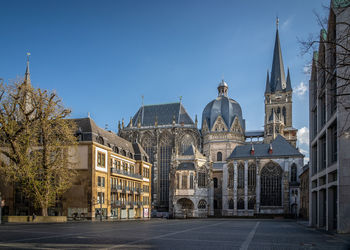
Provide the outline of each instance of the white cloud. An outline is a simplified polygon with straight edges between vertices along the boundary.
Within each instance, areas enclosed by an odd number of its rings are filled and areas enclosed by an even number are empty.
[[[299,143],[302,144],[309,145],[309,129],[306,127],[302,127],[302,128],[298,130],[297,135]],[[302,150],[301,151],[303,154]]]
[[[303,96],[307,91],[307,86],[303,83],[305,82],[300,82],[300,84],[294,88],[293,92],[298,96]]]
[[[309,152],[306,150],[299,148],[300,153],[301,153],[305,155],[307,155]]]

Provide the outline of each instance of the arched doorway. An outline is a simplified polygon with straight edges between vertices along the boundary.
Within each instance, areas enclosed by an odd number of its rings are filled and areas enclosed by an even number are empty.
[[[261,206],[282,206],[282,170],[280,166],[271,162],[264,166],[262,170],[261,171]]]
[[[184,217],[186,218],[191,217],[193,216],[193,212],[194,206],[193,202],[189,199],[185,198],[182,198],[177,201],[177,203],[180,210],[181,208]]]

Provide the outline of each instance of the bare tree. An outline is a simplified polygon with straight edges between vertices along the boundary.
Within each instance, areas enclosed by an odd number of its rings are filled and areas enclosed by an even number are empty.
[[[70,186],[72,178],[75,174],[69,159],[69,148],[76,146],[75,129],[75,125],[72,120],[65,119],[72,112],[68,109],[64,108],[62,102],[55,93],[50,93],[39,89],[35,89],[23,83],[17,83],[10,85],[1,85],[0,104],[0,127],[2,143],[0,151],[1,157],[1,169],[8,181],[18,183],[22,191],[32,200],[35,207],[41,208],[43,217],[48,214],[48,208],[54,205],[56,201]]]
[[[347,113],[350,108],[350,20],[349,11],[350,5],[349,1],[332,0],[330,7],[324,7],[329,13],[328,17],[323,17],[319,14],[315,13],[316,18],[321,30],[319,35],[310,35],[308,39],[303,40],[299,39],[302,54],[312,54],[311,82],[310,91],[314,91],[314,98],[317,98],[317,90],[323,86],[327,89],[326,93],[328,100],[328,108],[332,110],[336,105]],[[350,114],[345,119],[344,126],[341,130],[341,134],[350,132]]]
[[[309,35],[309,38],[304,40],[298,39],[301,46],[301,51],[303,55],[316,52],[318,56],[313,58],[319,71],[324,71],[327,80],[334,79],[341,80],[342,84],[336,88],[340,89],[344,86],[350,84],[350,18],[343,18],[339,20],[335,17],[342,14],[346,9],[346,8],[333,3],[331,8],[323,7],[329,11],[329,18],[322,17],[319,13],[314,13],[321,30],[320,35]],[[345,93],[339,92],[336,96],[346,95],[350,95],[350,93]],[[326,56],[327,60],[322,59]]]

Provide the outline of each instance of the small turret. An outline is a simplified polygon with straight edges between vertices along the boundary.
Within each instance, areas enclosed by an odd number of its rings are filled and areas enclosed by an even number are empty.
[[[218,88],[218,96],[227,96],[228,94],[228,86],[226,82],[225,82],[223,78],[222,81],[219,83]]]

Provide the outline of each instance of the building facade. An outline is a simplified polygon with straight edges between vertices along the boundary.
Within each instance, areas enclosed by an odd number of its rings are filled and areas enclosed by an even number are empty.
[[[76,135],[79,142],[77,148],[73,148],[70,156],[72,162],[76,161],[77,165],[75,169],[78,173],[70,188],[63,197],[63,215],[67,215],[68,218],[79,219],[85,218],[90,219],[119,219],[146,218],[150,217],[150,210],[151,184],[150,186],[151,167],[148,156],[139,144],[135,143],[131,143],[121,138],[114,133],[98,127],[91,118],[84,118],[80,119],[74,119],[78,129]]]
[[[303,168],[302,172],[299,177],[300,181],[300,217],[304,219],[308,219],[309,217],[309,172],[309,164],[306,164]]]
[[[125,126],[123,121],[119,128],[119,135],[129,141],[134,142],[139,142],[150,157],[150,162],[153,167],[151,178],[152,178],[152,206],[156,211],[169,212],[169,188],[170,184],[169,179],[172,157],[174,153],[180,154],[192,144],[196,147],[200,149],[201,139],[200,134],[197,128],[197,120],[193,121],[187,113],[181,102],[179,103],[174,103],[154,105],[143,105],[130,120],[129,125]]]
[[[214,215],[213,206],[213,193],[212,170],[211,162],[204,156],[202,155],[194,145],[190,145],[183,153],[174,156],[170,173],[170,191],[169,196],[172,203],[170,203],[169,213],[175,218],[206,217],[210,215]]]
[[[126,128],[123,123],[118,134],[129,141],[138,141],[150,156],[154,168],[153,185],[153,202],[155,210],[166,211],[176,217],[199,217],[211,215],[238,216],[260,214],[289,214],[298,215],[300,206],[299,175],[303,166],[303,155],[296,149],[297,131],[292,125],[292,91],[290,73],[285,77],[279,34],[277,28],[271,74],[267,78],[265,94],[265,115],[264,130],[258,131],[247,131],[241,107],[238,102],[229,97],[228,85],[223,79],[218,86],[218,96],[206,105],[202,114],[202,127],[200,131],[197,127],[197,118],[194,124],[180,103],[142,106],[130,121]],[[187,147],[192,153],[186,152]]]
[[[348,151],[350,147],[350,127],[349,114],[350,100],[349,72],[350,68],[348,62],[350,55],[349,51],[350,47],[349,40],[350,5],[349,1],[341,1],[331,1],[327,30],[321,30],[318,51],[314,52],[311,75],[309,86],[310,158],[310,198],[309,222],[311,226],[341,233],[350,233],[350,176],[349,165],[350,157]]]

